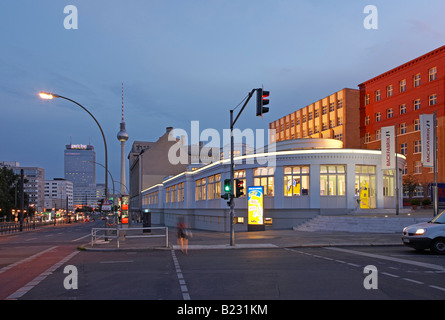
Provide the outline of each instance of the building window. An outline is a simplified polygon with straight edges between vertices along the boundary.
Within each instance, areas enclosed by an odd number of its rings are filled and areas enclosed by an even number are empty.
[[[393,117],[393,110],[394,109],[390,108],[388,109],[387,110],[387,117],[388,119]]]
[[[171,185],[171,202],[177,202],[177,185],[173,185],[172,187]]]
[[[437,104],[437,94],[433,94],[429,96],[429,106],[431,106]]]
[[[403,155],[407,155],[407,143],[402,143],[400,146],[400,153]]]
[[[418,140],[414,141],[414,153],[420,153],[421,151],[421,140]]]
[[[422,172],[421,168],[422,166],[422,165],[420,161],[416,161],[415,164],[414,168],[414,172],[417,174],[421,174]]]
[[[371,139],[370,137],[370,133],[368,132],[366,132],[365,135],[365,143],[370,143]]]
[[[378,141],[381,140],[381,130],[379,129],[380,130],[376,130],[375,136],[376,134],[376,139],[374,139]]]
[[[420,183],[420,185],[416,187],[413,193],[413,197],[424,197],[424,188]]]
[[[400,134],[406,134],[407,132],[407,128],[406,123],[402,123],[401,125],[400,123]]]
[[[341,141],[343,141],[343,134],[341,133],[337,134],[334,134],[334,139]]]
[[[376,102],[381,100],[381,90],[377,90],[376,92],[375,90],[375,100]]]
[[[320,165],[320,196],[345,196],[345,191],[346,171],[344,165]]]
[[[421,102],[420,99],[416,99],[415,101],[414,99],[414,110],[419,110],[421,106]]]
[[[404,168],[402,170],[402,175],[407,175],[408,173],[408,169],[406,168],[408,168],[406,163],[405,162]]]
[[[333,102],[331,102],[329,106],[329,110],[330,112],[335,110],[335,103]]]
[[[310,112],[308,116],[308,119],[311,120],[313,119],[313,112]]]
[[[369,105],[370,103],[370,95],[368,94],[366,94],[365,99],[365,106]]]
[[[388,86],[387,87],[387,97],[391,97],[393,94],[393,87],[394,86],[390,85]]]
[[[323,106],[322,109],[322,115],[327,114],[327,106]]]
[[[377,122],[381,121],[381,113],[379,112],[378,111],[375,115],[375,121]]]
[[[429,69],[429,80],[430,82],[436,80],[437,78],[437,67],[432,67],[434,68]]]
[[[158,191],[156,191],[154,192],[149,194],[148,197],[148,204],[150,205],[154,205],[158,203]]]
[[[195,181],[195,201],[206,200],[206,179],[204,178]]]
[[[284,167],[284,196],[290,197],[292,196],[296,196],[309,195],[309,166],[297,166],[293,167]]]
[[[343,99],[338,99],[337,102],[337,109],[341,109],[343,106]]]
[[[315,109],[315,118],[318,118],[319,116],[319,109],[317,109],[319,108]]]
[[[400,104],[399,111],[400,115],[402,114],[406,114],[406,104],[402,104],[401,106]]]
[[[254,169],[253,173],[254,183],[255,186],[263,186],[264,188],[264,195],[267,196],[274,196],[274,172],[275,168],[271,167],[262,167]]]
[[[369,125],[370,123],[370,118],[368,114],[365,118],[365,125]]]
[[[394,170],[383,170],[383,195],[386,196],[394,196],[395,187],[395,183]]]
[[[420,131],[420,120],[418,119],[417,118],[414,122],[414,131]]]
[[[166,203],[169,203],[170,201],[171,189],[172,188],[168,187],[166,189]]]
[[[184,200],[184,183],[182,182],[177,185],[177,201],[179,202],[183,202]]]
[[[332,120],[329,120],[329,128],[333,128],[334,126],[334,120],[330,119]]]
[[[401,80],[399,85],[400,91],[401,93],[406,91],[406,79],[402,80]]]
[[[209,176],[208,179],[208,199],[220,199],[221,195],[221,175],[219,174],[215,174],[217,175]]]
[[[343,117],[338,117],[337,120],[337,126],[339,126],[343,125]]]
[[[421,82],[421,76],[420,74],[421,73],[417,74],[413,77],[413,83],[414,87],[416,87],[420,86]]]

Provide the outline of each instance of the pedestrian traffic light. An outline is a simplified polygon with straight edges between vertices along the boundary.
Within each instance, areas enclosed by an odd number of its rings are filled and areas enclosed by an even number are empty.
[[[231,179],[225,179],[224,182],[224,188],[225,194],[221,195],[221,198],[228,200],[230,199],[230,195],[232,190],[231,183]]]
[[[257,99],[256,112],[256,116],[261,116],[265,113],[269,112],[269,108],[264,106],[269,104],[269,91],[265,91],[261,88],[257,89]]]
[[[243,195],[244,195],[244,181],[239,179],[236,179],[236,190],[235,197],[237,198]]]
[[[225,179],[224,182],[224,190],[226,193],[230,193],[232,188],[231,187],[231,179]]]

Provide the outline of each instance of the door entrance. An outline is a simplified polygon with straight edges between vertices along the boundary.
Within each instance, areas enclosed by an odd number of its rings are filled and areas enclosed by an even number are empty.
[[[357,208],[364,209],[371,209],[376,208],[376,166],[356,165],[355,185],[355,189],[357,201]]]

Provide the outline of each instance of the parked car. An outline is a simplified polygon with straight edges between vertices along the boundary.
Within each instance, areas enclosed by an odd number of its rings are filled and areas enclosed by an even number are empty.
[[[443,211],[435,217],[430,221],[425,223],[421,223],[405,227],[403,230],[402,240],[405,245],[413,248],[419,251],[429,249],[433,252],[437,254],[445,254],[445,211]]]

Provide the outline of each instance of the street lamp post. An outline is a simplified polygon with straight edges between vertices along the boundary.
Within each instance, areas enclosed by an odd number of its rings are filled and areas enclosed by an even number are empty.
[[[45,99],[50,100],[54,98],[61,98],[69,101],[77,105],[87,112],[94,120],[99,128],[103,138],[105,151],[105,199],[108,203],[108,162],[107,145],[105,136],[103,131],[99,123],[93,115],[83,106],[77,102],[71,99],[56,94],[44,92],[40,92],[39,95],[42,99]]]

